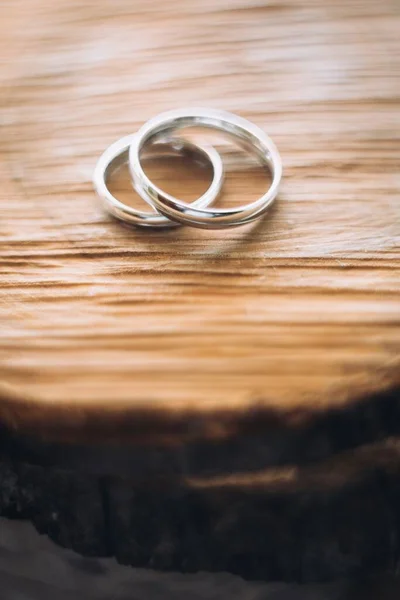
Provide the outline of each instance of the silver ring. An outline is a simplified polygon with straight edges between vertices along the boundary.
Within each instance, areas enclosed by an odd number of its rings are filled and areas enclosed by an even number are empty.
[[[180,224],[160,214],[153,207],[153,212],[140,211],[121,202],[111,193],[108,187],[108,180],[113,170],[128,160],[128,153],[130,145],[136,140],[138,134],[133,134],[122,138],[109,146],[99,159],[94,170],[93,184],[98,195],[103,201],[107,211],[120,220],[131,224],[148,227],[175,227]],[[169,138],[157,136],[152,141],[160,143],[176,152],[189,152],[199,155],[210,163],[213,169],[213,179],[207,191],[191,205],[201,207],[209,206],[217,197],[223,184],[224,176],[223,164],[219,153],[211,146],[203,146],[178,138]],[[148,204],[152,205],[151,200],[144,189],[135,186],[136,191]]]
[[[140,128],[130,147],[129,154],[129,163],[131,175],[135,188],[146,194],[147,199],[155,209],[171,219],[181,223],[201,228],[222,228],[235,227],[255,220],[262,216],[272,204],[277,195],[282,173],[282,165],[279,153],[271,139],[267,136],[263,130],[245,119],[224,111],[200,108],[175,110],[164,113],[150,120]],[[209,209],[188,204],[165,193],[152,183],[143,170],[140,160],[141,152],[146,144],[156,136],[185,128],[199,126],[219,130],[239,141],[240,145],[255,153],[261,163],[269,169],[272,175],[272,182],[267,192],[260,198],[249,204],[227,209]]]

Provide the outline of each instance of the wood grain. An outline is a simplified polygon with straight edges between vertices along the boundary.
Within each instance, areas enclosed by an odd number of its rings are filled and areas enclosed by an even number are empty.
[[[393,0],[280,2],[233,0],[127,2],[123,0],[50,2],[14,0],[2,2],[0,80],[1,84],[0,197],[1,214],[0,313],[2,332],[0,351],[1,404],[0,421],[18,430],[42,432],[46,436],[87,439],[101,420],[102,434],[122,428],[124,417],[150,413],[147,435],[162,439],[172,420],[198,415],[204,435],[229,435],[226,420],[242,422],[251,409],[306,415],[340,406],[395,383],[399,372],[400,329],[399,82],[399,5]],[[159,111],[189,105],[219,107],[248,117],[267,131],[279,147],[284,161],[284,183],[275,209],[259,224],[226,232],[208,232],[185,228],[165,233],[129,229],[105,216],[92,191],[91,174],[98,156],[109,143],[133,130]],[[229,151],[224,205],[249,201],[265,187],[264,175],[238,152]],[[191,200],[205,186],[208,173],[163,163],[153,170],[165,188]],[[114,185],[126,196],[126,173],[121,172]],[[129,439],[139,435],[134,427]]]

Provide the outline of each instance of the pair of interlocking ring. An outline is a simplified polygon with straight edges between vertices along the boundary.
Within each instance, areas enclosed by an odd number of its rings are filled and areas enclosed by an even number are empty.
[[[253,221],[261,217],[273,203],[277,195],[282,173],[282,166],[280,156],[273,142],[262,129],[245,119],[224,111],[212,109],[183,109],[163,113],[145,123],[136,134],[129,135],[112,144],[101,156],[96,166],[93,180],[96,191],[110,213],[121,220],[135,225],[151,227],[168,227],[184,224],[199,228],[214,229],[236,227]],[[172,133],[189,127],[203,127],[218,130],[235,139],[238,144],[256,155],[260,163],[270,171],[272,179],[269,189],[256,201],[237,207],[221,209],[210,208],[222,188],[224,177],[224,170],[220,154],[212,147],[207,147],[195,144],[180,137],[172,137]],[[211,184],[205,193],[193,203],[189,204],[162,191],[146,176],[141,163],[141,157],[144,150],[154,144],[160,145],[163,150],[167,149],[206,159],[213,167],[213,176]],[[108,188],[109,177],[114,169],[128,160],[134,190],[151,206],[152,212],[143,212],[126,205],[115,198]]]

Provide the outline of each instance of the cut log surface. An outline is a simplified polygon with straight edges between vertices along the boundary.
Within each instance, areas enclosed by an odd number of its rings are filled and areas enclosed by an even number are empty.
[[[395,1],[258,0],[86,1],[2,0],[0,24],[0,212],[0,515],[27,519],[61,545],[90,556],[114,556],[121,563],[164,570],[225,570],[251,579],[324,580],[375,570],[396,570],[400,554],[400,333],[399,64],[400,5]],[[107,216],[94,194],[91,179],[95,163],[108,144],[138,129],[147,119],[166,109],[200,105],[234,112],[250,119],[270,134],[283,156],[284,176],[277,203],[261,221],[233,230],[209,231],[183,227],[164,232],[129,228]],[[268,187],[268,177],[248,155],[219,136],[192,131],[187,133],[220,149],[227,171],[220,207],[252,202]],[[190,202],[199,197],[210,181],[210,170],[188,160],[147,158],[145,168],[160,187]],[[140,202],[131,189],[125,166],[112,177],[111,188],[121,199],[139,208]]]
[[[399,362],[399,219],[398,66],[393,57],[398,54],[399,8],[397,2],[246,2],[242,0],[150,2],[14,1],[2,3],[1,38],[7,60],[1,64],[2,97],[1,176],[1,315],[2,319],[1,378],[16,393],[0,404],[0,419],[16,426],[55,435],[87,436],[97,423],[114,434],[127,416],[151,411],[155,436],[186,415],[198,416],[203,434],[219,435],[226,421],[242,421],[251,408],[306,414],[347,403],[381,379],[391,382]],[[274,211],[253,226],[220,232],[183,228],[165,233],[130,229],[106,217],[90,185],[94,163],[110,142],[137,129],[146,120],[163,110],[190,105],[217,107],[248,117],[271,135],[283,155],[284,171],[282,190]],[[230,153],[223,206],[255,200],[268,183],[261,172],[238,152]],[[193,200],[205,186],[208,175],[165,166],[156,173],[167,190]]]

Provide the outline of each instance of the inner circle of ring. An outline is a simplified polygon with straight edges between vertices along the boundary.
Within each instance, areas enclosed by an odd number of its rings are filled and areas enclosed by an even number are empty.
[[[137,133],[121,138],[109,146],[101,156],[96,165],[93,176],[93,184],[98,195],[103,202],[107,211],[120,220],[132,224],[145,227],[177,227],[178,223],[159,213],[154,206],[152,212],[138,210],[121,202],[111,193],[108,187],[108,179],[112,171],[127,160],[130,147],[137,137]],[[157,141],[169,144],[176,150],[189,150],[200,154],[209,161],[213,169],[213,179],[207,191],[194,202],[193,206],[203,207],[208,206],[217,198],[223,185],[224,177],[224,170],[222,160],[218,152],[213,147],[196,144],[183,139],[157,136]],[[135,190],[147,204],[152,205],[151,200],[148,196],[146,190],[135,184]]]

